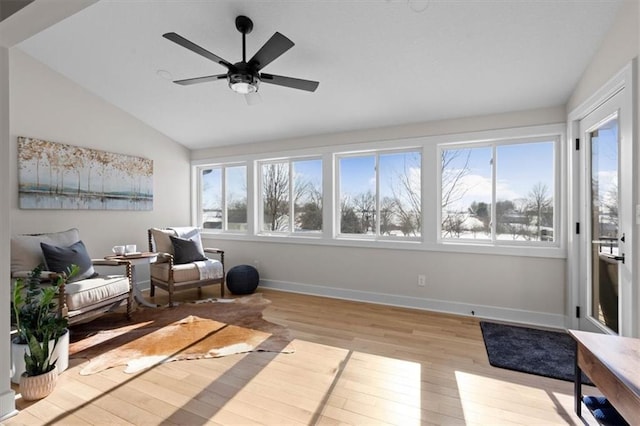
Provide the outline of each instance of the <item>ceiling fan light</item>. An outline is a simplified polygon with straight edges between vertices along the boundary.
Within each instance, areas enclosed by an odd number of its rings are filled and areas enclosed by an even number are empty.
[[[257,92],[257,86],[251,83],[241,82],[233,82],[229,84],[230,88],[237,93],[242,94],[247,94]]]
[[[248,94],[252,93],[257,92],[258,88],[259,80],[257,76],[247,73],[235,73],[228,76],[229,87],[235,92],[241,94]]]

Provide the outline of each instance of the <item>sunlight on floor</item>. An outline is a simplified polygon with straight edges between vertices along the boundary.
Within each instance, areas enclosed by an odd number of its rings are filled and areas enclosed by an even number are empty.
[[[520,423],[528,417],[518,411],[518,405],[527,405],[527,413],[531,414],[530,420],[532,424],[538,422],[543,418],[551,424],[565,424],[573,415],[573,406],[574,400],[572,392],[561,392],[549,390],[541,383],[541,387],[534,387],[530,385],[521,385],[508,380],[504,380],[460,371],[456,371],[455,374],[465,418],[475,423],[505,423],[516,422]]]
[[[264,360],[260,369],[253,374],[236,394],[226,402],[224,411],[248,416],[247,404],[258,410],[274,413],[274,419],[262,419],[267,423],[285,419],[308,424],[332,420],[352,422],[356,424],[384,422],[407,425],[421,423],[421,366],[417,363],[363,353],[299,340],[294,340],[296,353],[304,355],[298,357],[294,354],[275,354],[270,360]],[[244,358],[234,357],[236,365],[228,365],[225,373],[212,378],[216,383],[226,374],[239,374],[236,370],[242,366]],[[222,412],[210,420],[224,422]]]

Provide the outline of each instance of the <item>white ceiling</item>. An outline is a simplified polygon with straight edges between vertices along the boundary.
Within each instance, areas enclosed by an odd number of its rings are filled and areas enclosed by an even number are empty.
[[[613,22],[620,0],[494,0],[362,0],[340,1],[335,0],[217,1],[191,0],[151,1],[102,0],[17,45],[17,47],[104,99],[191,149],[299,137],[303,136],[563,105]],[[277,30],[297,44],[289,51],[265,68],[264,72],[319,81],[321,86],[313,93],[266,84],[260,85],[261,104],[248,106],[243,97],[231,91],[224,80],[192,86],[179,86],[162,77],[160,70],[168,71],[174,80],[227,72],[223,67],[161,37],[163,33],[173,31],[232,63],[241,60],[241,35],[234,27],[235,16],[243,14],[254,20],[254,31],[246,37],[248,58]]]

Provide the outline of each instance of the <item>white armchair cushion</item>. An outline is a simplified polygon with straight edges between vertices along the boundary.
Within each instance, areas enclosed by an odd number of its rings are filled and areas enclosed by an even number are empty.
[[[65,287],[66,303],[69,310],[76,310],[128,292],[130,288],[129,280],[126,276],[120,275],[107,275],[87,279],[67,284]]]
[[[174,283],[178,284],[182,282],[197,281],[201,279],[199,267],[194,263],[184,264],[174,265],[173,272]],[[169,263],[157,263],[150,265],[150,271],[151,277],[164,282],[168,282],[169,278]],[[215,271],[211,279],[223,278],[223,264],[216,260],[213,260]]]

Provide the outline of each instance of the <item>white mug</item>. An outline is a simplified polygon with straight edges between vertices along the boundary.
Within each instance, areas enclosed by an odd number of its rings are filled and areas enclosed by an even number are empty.
[[[135,244],[129,244],[125,246],[125,252],[128,253],[135,253],[137,248]]]
[[[116,255],[120,256],[125,254],[125,246],[123,245],[117,245],[112,248],[112,252]]]

